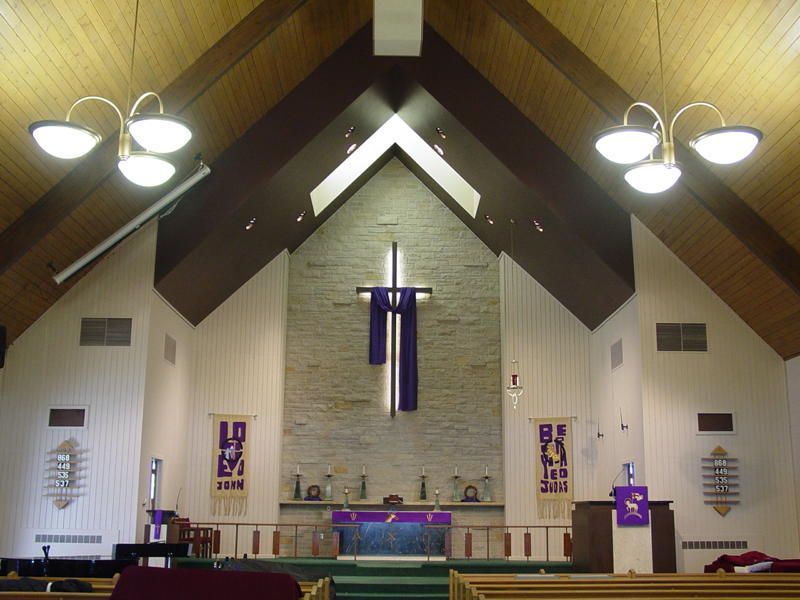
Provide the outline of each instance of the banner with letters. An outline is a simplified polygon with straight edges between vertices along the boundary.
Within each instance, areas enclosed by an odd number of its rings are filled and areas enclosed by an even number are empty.
[[[538,517],[546,519],[570,519],[573,496],[572,434],[570,417],[559,417],[557,418],[538,418],[534,420],[536,478],[536,496]]]
[[[211,489],[212,515],[238,516],[246,513],[249,484],[249,445],[252,421],[252,415],[237,415],[215,414],[213,421],[213,440]]]

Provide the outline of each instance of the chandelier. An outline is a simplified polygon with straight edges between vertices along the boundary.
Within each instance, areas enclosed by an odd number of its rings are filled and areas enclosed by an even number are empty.
[[[101,96],[91,95],[78,98],[68,110],[64,121],[54,120],[42,120],[30,124],[29,130],[34,139],[43,150],[56,158],[73,159],[84,156],[100,143],[102,136],[91,128],[71,121],[73,110],[82,103],[90,101],[101,102],[113,108],[119,118],[118,168],[126,178],[135,184],[147,187],[162,185],[176,173],[176,167],[166,155],[176,151],[185,146],[192,137],[192,129],[188,122],[176,116],[164,113],[162,100],[156,92],[145,92],[130,106],[139,9],[139,0],[136,0],[128,88],[128,110],[124,114],[113,101]],[[140,106],[147,98],[156,98],[159,112],[138,113]],[[140,148],[134,149],[133,142]]]
[[[628,184],[640,192],[651,194],[660,193],[672,187],[681,176],[681,167],[675,156],[674,133],[675,122],[687,110],[694,107],[705,107],[716,113],[720,121],[720,126],[703,132],[693,138],[688,145],[706,160],[718,164],[733,164],[749,156],[762,138],[762,132],[752,127],[741,125],[727,125],[721,112],[713,103],[702,101],[689,103],[678,110],[669,122],[664,77],[659,8],[658,0],[655,0],[660,73],[664,111],[663,117],[649,104],[636,101],[625,110],[623,124],[603,130],[594,137],[595,148],[607,159],[615,163],[632,165],[625,170],[624,177]],[[656,119],[653,127],[628,124],[629,114],[636,106],[648,112]],[[660,143],[660,157],[654,157],[654,152]]]

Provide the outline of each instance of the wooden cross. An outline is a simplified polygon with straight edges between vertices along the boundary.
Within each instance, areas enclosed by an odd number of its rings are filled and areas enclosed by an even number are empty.
[[[397,321],[397,305],[399,298],[400,286],[399,288],[397,279],[398,265],[398,259],[397,242],[395,241],[392,246],[391,285],[388,289],[391,307],[391,344],[390,383],[391,387],[390,396],[390,413],[393,418],[396,414],[396,366],[397,362],[396,351]],[[432,288],[428,287],[424,288],[418,287],[414,290],[418,294],[432,294]],[[367,293],[371,293],[373,287],[356,287],[357,294]]]

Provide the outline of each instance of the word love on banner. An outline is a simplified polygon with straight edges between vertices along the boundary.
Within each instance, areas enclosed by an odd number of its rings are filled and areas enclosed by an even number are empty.
[[[537,511],[539,518],[569,519],[573,497],[572,488],[572,445],[571,418],[567,417],[537,419],[533,420],[536,439],[536,474],[537,488],[536,493]]]
[[[211,484],[212,514],[241,515],[246,513],[249,484],[249,440],[252,427],[252,415],[229,415],[215,414],[213,425],[212,473]]]
[[[45,477],[46,481],[45,487],[46,491],[45,496],[52,497],[54,505],[59,509],[64,509],[75,498],[80,494],[80,487],[78,481],[80,474],[79,466],[83,461],[73,441],[64,440],[56,449],[49,451],[46,461]]]
[[[726,450],[719,445],[711,451],[710,456],[701,458],[701,465],[703,484],[704,504],[711,505],[718,514],[723,517],[731,510],[731,506],[740,503],[739,496],[739,490],[738,459],[729,456]]]

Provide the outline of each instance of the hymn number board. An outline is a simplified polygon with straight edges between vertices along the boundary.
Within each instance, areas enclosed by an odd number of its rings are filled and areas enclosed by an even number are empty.
[[[56,449],[48,453],[46,473],[46,496],[53,497],[53,503],[59,509],[63,509],[78,495],[77,484],[81,459],[73,443],[66,439]]]
[[[731,509],[731,505],[739,504],[738,459],[729,456],[726,450],[718,445],[710,454],[710,456],[701,458],[703,483],[704,503],[712,506],[717,513],[724,517]]]

